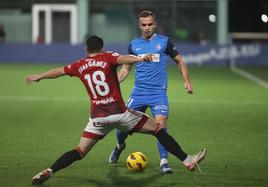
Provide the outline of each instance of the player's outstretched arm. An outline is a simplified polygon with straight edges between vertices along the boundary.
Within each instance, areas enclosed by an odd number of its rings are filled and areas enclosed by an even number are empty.
[[[59,67],[61,68],[56,68],[48,71],[42,74],[28,75],[25,80],[25,83],[29,85],[33,82],[37,82],[43,79],[57,78],[58,77],[62,76],[66,74],[63,67]]]
[[[178,67],[179,70],[182,75],[182,76],[184,80],[184,86],[187,92],[187,93],[192,94],[193,92],[192,83],[191,85],[190,78],[187,67],[182,57],[179,54],[172,59],[177,63]]]
[[[120,55],[117,59],[117,63],[120,64],[132,64],[140,61],[144,61],[148,62],[153,60],[153,56],[152,54],[148,54],[142,57],[138,57],[133,55]]]
[[[132,64],[124,64],[119,71],[117,75],[118,76],[118,80],[120,83],[124,80],[126,79],[126,78],[129,74],[131,70],[132,66]]]

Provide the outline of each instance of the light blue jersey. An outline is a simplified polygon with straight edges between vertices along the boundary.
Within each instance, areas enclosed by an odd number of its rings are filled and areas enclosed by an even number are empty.
[[[169,113],[169,105],[167,95],[167,61],[168,57],[173,58],[179,54],[172,43],[168,37],[157,34],[154,34],[150,40],[140,37],[132,40],[129,46],[129,53],[137,56],[141,56],[147,54],[154,54],[153,62],[140,62],[136,63],[135,74],[135,85],[127,104],[127,107],[138,111],[145,112],[147,108],[150,108],[151,112],[154,117],[160,115],[168,117]],[[127,138],[128,134],[123,132],[117,131],[117,136],[118,144],[121,145],[124,143],[126,138]],[[168,159],[168,153],[166,149],[158,142],[157,144],[161,159],[163,158]],[[164,130],[167,131],[166,127]]]
[[[136,63],[135,74],[135,82],[134,91],[140,91],[152,93],[153,91],[162,90],[167,90],[167,73],[166,69],[168,56],[172,58],[179,54],[172,43],[168,37],[157,34],[154,34],[150,40],[145,39],[141,37],[135,39],[131,41],[128,51],[129,53],[137,56],[141,56],[145,54],[155,54],[154,62],[140,62]]]
[[[144,112],[149,106],[153,115],[153,116],[161,114],[162,115],[168,116],[168,109],[167,88],[167,61],[168,57],[172,58],[179,54],[172,43],[168,37],[157,34],[154,34],[150,40],[145,39],[141,37],[132,40],[129,46],[129,53],[138,56],[142,56],[146,54],[154,54],[153,62],[140,62],[136,63],[135,74],[135,85],[131,95],[127,104],[127,108],[132,108],[136,110]]]

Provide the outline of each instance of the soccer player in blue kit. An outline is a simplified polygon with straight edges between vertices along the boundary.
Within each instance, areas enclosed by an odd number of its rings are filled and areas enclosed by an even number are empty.
[[[142,36],[131,41],[128,49],[129,53],[140,57],[149,54],[154,54],[153,62],[147,63],[143,62],[139,62],[136,64],[135,75],[135,85],[126,107],[143,112],[149,107],[153,116],[157,123],[159,123],[167,132],[167,122],[169,111],[169,107],[167,95],[167,63],[168,55],[176,63],[184,81],[184,86],[188,94],[193,93],[191,84],[186,64],[173,44],[168,37],[155,33],[156,25],[156,21],[155,14],[150,11],[142,11],[139,15],[139,26]],[[128,134],[117,130],[117,143],[109,158],[109,163],[117,163],[118,160],[121,153],[126,147],[125,141],[128,135]],[[160,156],[160,172],[163,174],[172,173],[172,170],[168,164],[168,152],[159,142],[157,143]],[[118,73],[118,77],[120,82],[126,78],[130,72],[132,65],[123,65],[123,66]]]

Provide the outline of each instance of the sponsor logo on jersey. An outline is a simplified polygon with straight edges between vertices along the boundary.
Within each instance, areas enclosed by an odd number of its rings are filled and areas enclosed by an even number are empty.
[[[93,122],[93,126],[98,127],[111,126],[109,125],[118,126],[122,123],[120,121],[110,122],[112,121],[109,121],[105,122]]]
[[[160,54],[153,53],[149,53],[153,55],[152,57],[152,61],[150,62],[160,62]],[[142,58],[146,55],[148,54],[139,54],[138,57]]]
[[[160,51],[162,47],[161,46],[160,44],[157,44],[156,48],[159,52]]]

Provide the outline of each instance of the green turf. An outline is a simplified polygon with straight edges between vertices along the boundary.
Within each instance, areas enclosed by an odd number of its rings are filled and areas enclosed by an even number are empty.
[[[207,186],[268,186],[268,89],[264,88],[233,73],[228,69],[223,68],[195,67],[190,68],[194,91],[193,95],[185,94],[180,76],[174,67],[169,69],[169,87],[168,92],[170,100],[169,132],[182,146],[189,153],[195,153],[204,147],[208,147],[208,156],[201,166],[203,173],[187,171],[175,157],[170,154],[169,161],[174,171],[172,175],[160,176],[159,171],[159,160],[154,137],[137,134],[132,135],[127,142],[127,148],[122,154],[118,167],[113,167],[108,164],[108,157],[115,143],[115,131],[111,133],[92,150],[85,159],[72,165],[68,168],[57,173],[42,186],[53,187],[116,187],[131,186],[148,187]],[[89,111],[89,101],[82,85],[77,78],[62,77],[56,80],[45,80],[30,86],[23,85],[25,76],[30,73],[39,73],[55,66],[47,65],[0,65],[0,72],[0,158],[0,186],[7,187],[24,187],[31,186],[31,177],[48,166],[59,156],[64,152],[73,148],[77,145],[82,131],[86,124]],[[144,173],[130,173],[125,165],[125,161],[129,153],[134,151],[140,151],[146,154],[149,160],[149,165]],[[123,96],[127,100],[133,85],[133,73],[122,85]],[[266,73],[261,71],[262,76]]]
[[[259,78],[264,79],[262,80],[268,81],[268,66],[238,66],[238,68],[242,68],[241,69],[254,75],[257,74]]]

